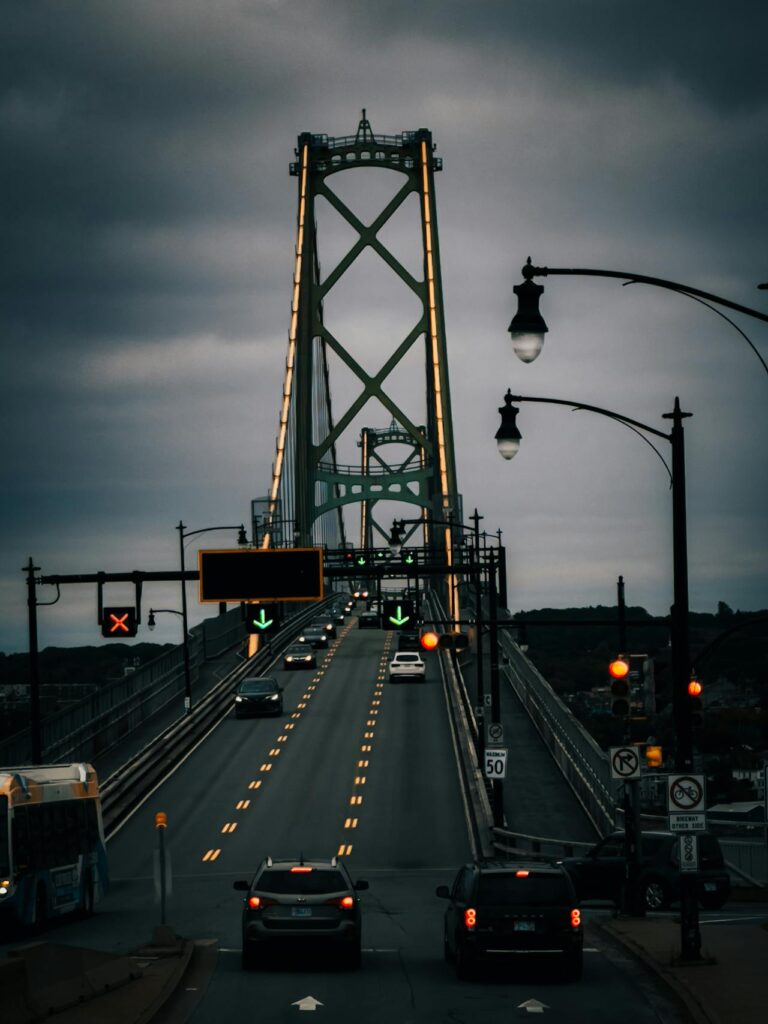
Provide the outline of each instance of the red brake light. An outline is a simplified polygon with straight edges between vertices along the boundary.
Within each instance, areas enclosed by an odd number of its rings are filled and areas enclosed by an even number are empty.
[[[267,906],[275,905],[277,901],[269,898],[256,896],[252,896],[247,899],[248,906],[252,909],[262,909]]]
[[[522,869],[515,872],[515,876],[520,878],[529,877],[529,870]]]
[[[581,914],[579,909],[575,908],[571,910],[571,924],[574,929],[581,928]]]
[[[293,866],[290,870],[291,873],[308,873],[313,871],[313,868],[310,866]]]
[[[472,908],[465,909],[464,918],[465,926],[468,931],[474,931],[476,924],[476,910]]]

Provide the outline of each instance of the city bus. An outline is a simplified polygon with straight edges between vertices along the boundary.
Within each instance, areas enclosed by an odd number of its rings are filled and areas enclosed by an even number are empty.
[[[0,768],[0,937],[17,926],[41,929],[49,919],[75,911],[90,914],[108,886],[108,871],[98,781],[92,765],[80,764]]]

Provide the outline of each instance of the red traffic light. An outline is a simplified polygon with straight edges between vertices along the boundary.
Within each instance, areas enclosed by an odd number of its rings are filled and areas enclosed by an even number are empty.
[[[701,682],[693,676],[688,684],[688,694],[694,697],[697,697],[701,695],[703,688]]]
[[[438,634],[432,631],[426,631],[420,635],[420,643],[423,649],[433,651],[438,645],[440,641],[440,638]]]
[[[611,678],[619,680],[624,679],[629,675],[630,668],[628,659],[620,656],[609,664],[608,669]]]

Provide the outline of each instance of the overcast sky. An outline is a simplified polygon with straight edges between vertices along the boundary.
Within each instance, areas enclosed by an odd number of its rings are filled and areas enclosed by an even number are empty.
[[[670,278],[768,311],[767,221],[768,85],[765,62],[768,15],[762,2],[574,0],[422,0],[417,4],[387,0],[132,0],[60,2],[5,0],[0,41],[0,201],[2,205],[0,651],[27,649],[24,565],[31,555],[44,574],[176,569],[178,520],[192,529],[247,520],[250,500],[269,489],[287,337],[296,214],[296,179],[287,175],[299,132],[353,134],[364,106],[377,134],[428,127],[445,165],[436,182],[458,478],[467,514],[476,506],[507,543],[511,610],[615,603],[616,577],[625,575],[627,602],[664,615],[672,602],[671,497],[665,468],[635,434],[601,417],[547,406],[521,406],[522,449],[511,463],[501,461],[493,440],[505,389],[606,406],[661,429],[677,395],[694,417],[686,422],[690,604],[696,611],[715,611],[720,600],[745,611],[768,607],[766,480],[768,375],[733,327],[690,299],[642,286],[579,278],[547,278],[541,307],[550,329],[540,360],[526,367],[514,357],[507,332],[522,263],[619,269]],[[415,322],[409,295],[371,255],[327,303],[328,326],[376,370]],[[72,586],[54,608],[40,609],[40,646],[98,643],[95,588]],[[372,220],[402,179],[369,170],[335,176],[332,186]],[[320,255],[327,270],[353,239],[320,210]],[[400,373],[392,394],[417,415],[424,380]],[[178,587],[145,588],[144,606],[179,607]],[[734,317],[768,360],[768,324]],[[142,639],[178,640],[179,622],[167,615]],[[384,410],[370,407],[360,424],[387,426]],[[132,591],[113,587],[107,604],[131,603]],[[410,237],[407,216],[391,239],[403,247]],[[340,447],[344,461],[358,458],[353,436]],[[211,611],[192,603],[192,622]],[[334,378],[339,407],[347,384]]]

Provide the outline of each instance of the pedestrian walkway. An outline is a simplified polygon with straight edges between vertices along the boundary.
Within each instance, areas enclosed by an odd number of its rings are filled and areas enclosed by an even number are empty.
[[[768,904],[755,904],[755,915],[701,922],[703,963],[695,965],[680,965],[676,963],[681,944],[679,917],[616,918],[598,923],[599,928],[620,942],[680,998],[696,1024],[764,1024],[768,1016]]]

